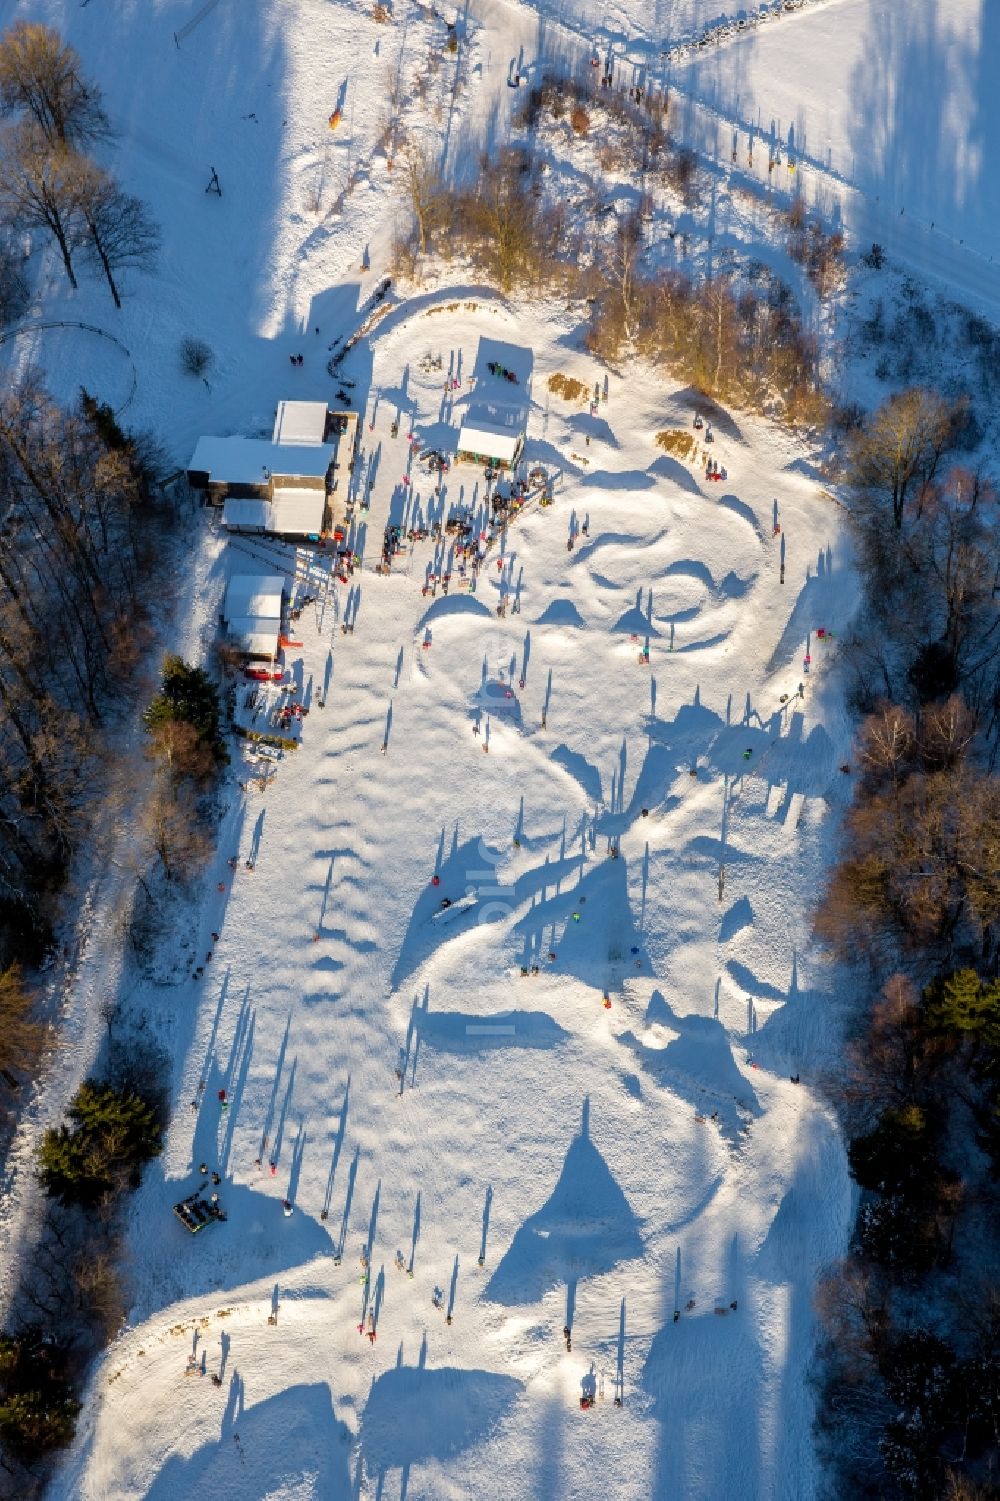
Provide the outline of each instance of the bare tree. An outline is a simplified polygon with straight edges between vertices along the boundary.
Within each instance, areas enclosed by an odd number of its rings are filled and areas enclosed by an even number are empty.
[[[78,186],[82,157],[64,145],[53,145],[40,126],[32,122],[25,122],[5,129],[2,139],[0,178],[0,213],[23,229],[41,229],[52,235],[59,249],[67,276],[74,290],[78,285],[71,255],[81,240],[81,224],[78,208]]]
[[[909,503],[931,484],[943,455],[953,445],[964,409],[929,390],[913,388],[889,397],[851,441],[849,452],[849,477],[855,489],[879,511],[887,502],[895,529],[901,531]]]
[[[195,800],[186,786],[174,790],[163,778],[155,787],[143,811],[144,832],[161,863],[166,880],[183,885],[203,864],[210,849],[210,840],[200,821]]]
[[[883,786],[888,781],[895,789],[912,767],[916,741],[916,727],[912,716],[906,710],[890,704],[884,704],[877,713],[869,717],[861,726],[859,758],[867,778],[873,786]]]
[[[420,254],[426,255],[429,240],[437,221],[440,198],[438,173],[426,151],[411,138],[407,138],[403,146],[402,153],[406,183],[417,229]]]
[[[528,178],[531,162],[525,153],[510,149],[501,153],[495,162],[484,160],[475,200],[476,216],[483,256],[502,290],[508,292],[521,279],[540,272],[536,253],[537,201],[528,190]]]
[[[953,695],[942,703],[934,705],[924,711],[921,727],[921,757],[929,770],[950,770],[963,761],[970,751],[978,729],[976,716],[959,695]]]
[[[100,90],[83,80],[79,56],[52,29],[42,24],[21,21],[0,35],[0,109],[5,113],[20,112],[30,117],[51,145],[81,147],[109,137],[110,129],[101,101]]]
[[[915,572],[921,576],[937,633],[937,643],[949,677],[969,682],[982,666],[995,660],[1000,630],[1000,571],[996,558],[997,495],[992,486],[980,473],[971,474],[956,467],[949,471],[940,485],[934,486],[910,530],[916,537],[904,539],[904,551]]]
[[[123,192],[113,178],[89,159],[78,159],[78,170],[75,175],[76,207],[89,237],[87,249],[103,270],[117,308],[121,308],[121,299],[115,277],[116,272],[127,267],[149,269],[154,263],[159,244],[159,235],[140,200]]]
[[[0,971],[0,1089],[11,1086],[11,1070],[29,1072],[40,1052],[44,1038],[44,1028],[32,1018],[33,1000],[16,965]]]
[[[395,156],[399,130],[402,98],[401,60],[398,66],[387,65],[384,71],[382,95],[384,110],[379,133],[379,142],[384,150],[390,168]]]
[[[664,165],[664,174],[669,184],[682,194],[685,203],[690,203],[698,162],[697,156],[690,148],[680,147],[669,155]]]
[[[86,1318],[94,1326],[101,1343],[107,1343],[120,1333],[126,1318],[128,1302],[121,1265],[121,1246],[111,1233],[103,1243],[90,1240],[84,1246],[72,1269],[73,1285],[79,1307]]]
[[[210,776],[216,764],[210,747],[206,745],[195,726],[186,721],[178,719],[168,719],[157,723],[151,733],[150,742],[150,754],[163,763],[173,778],[178,779],[189,777],[195,780],[203,780]]]
[[[847,1107],[848,1119],[855,1129],[868,1130],[885,1110],[902,1108],[917,1103],[926,1103],[935,1087],[935,1070],[951,1048],[948,1040],[929,1031],[923,1020],[918,992],[910,977],[899,972],[890,975],[873,1001],[860,1034],[848,1043],[845,1063],[829,1081],[833,1094]]]
[[[682,356],[692,382],[699,390],[722,397],[739,394],[743,362],[741,356],[739,315],[732,287],[725,277],[715,277],[705,283],[690,304],[690,312],[681,334],[684,343]]]
[[[816,915],[816,931],[842,953],[879,954],[890,959],[900,940],[911,952],[920,951],[944,964],[966,955],[976,957],[985,943],[993,943],[1000,920],[1000,782],[959,761],[953,769],[911,774],[899,787],[877,791],[854,806],[845,821],[846,853],[831,875],[824,900]]]
[[[623,328],[626,340],[631,343],[635,336],[638,319],[638,266],[642,251],[642,223],[638,213],[633,212],[618,218],[614,244],[611,255],[611,268],[622,309]]]
[[[14,325],[23,314],[29,299],[29,290],[21,266],[22,256],[10,241],[0,239],[0,328]]]
[[[815,1296],[815,1305],[821,1329],[846,1364],[854,1380],[860,1381],[875,1374],[877,1358],[888,1333],[889,1296],[884,1279],[879,1272],[853,1258],[847,1258],[826,1273],[819,1282]]]

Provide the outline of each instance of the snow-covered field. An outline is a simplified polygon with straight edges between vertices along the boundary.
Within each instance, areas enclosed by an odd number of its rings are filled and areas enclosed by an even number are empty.
[[[850,729],[835,657],[856,593],[840,515],[802,444],[742,415],[715,423],[722,484],[659,450],[656,432],[691,428],[692,398],[640,369],[614,376],[596,416],[548,391],[552,372],[603,383],[568,314],[510,304],[465,284],[416,295],[350,356],[343,371],[366,401],[365,458],[380,456],[359,574],[345,587],[313,568],[294,669],[312,698],[303,740],[265,794],[232,786],[216,862],[178,957],[210,962],[204,979],[130,994],[155,1020],[176,1056],[176,1109],[166,1149],[135,1200],[129,1242],[136,1300],[129,1326],[96,1370],[77,1441],[52,1488],[52,1498],[306,1497],[564,1497],[807,1498],[816,1492],[809,1385],[815,1273],[844,1247],[852,1201],[841,1142],[813,1083],[838,1050],[838,1004],[810,940],[811,912],[849,794]],[[222,0],[175,46],[197,4],[19,0],[0,14],[48,19],[78,47],[121,132],[114,165],[164,227],[161,271],[135,280],[117,318],[94,281],[74,297],[44,271],[31,318],[87,321],[114,333],[128,352],[83,329],[34,330],[7,347],[14,369],[36,359],[66,397],[83,381],[160,436],[180,466],[198,434],[267,428],[279,397],[334,399],[325,357],[385,272],[399,190],[377,149],[390,75],[425,91],[408,116],[457,163],[506,130],[508,59],[600,44],[646,56],[718,15],[701,0],[611,10],[567,2],[541,8],[471,0],[468,48],[441,63],[444,20],[400,2],[391,27],[331,0],[284,0],[264,8]],[[962,0],[942,19],[922,0],[925,69],[952,175],[906,151],[919,59],[875,0],[821,1],[665,73],[680,105],[671,123],[709,151],[720,188],[707,212],[745,182],[746,127],[793,131],[804,182],[862,236],[886,223],[883,181],[906,183],[906,213],[945,228],[892,239],[892,251],[991,305],[995,197],[985,150],[974,160],[961,126],[975,109],[986,141],[988,12]],[[450,566],[429,540],[377,577],[382,527],[440,506],[419,469],[403,487],[409,424],[433,441],[462,415],[424,355],[465,379],[483,366],[492,340],[531,378],[528,458],[561,470],[553,506],[519,518],[474,592],[423,593],[427,574]],[[187,652],[207,643],[227,570],[251,566],[260,549],[228,545],[207,525],[192,535],[200,593],[176,628]],[[169,1212],[204,1164],[218,1169],[228,1222],[190,1238]],[[103,964],[89,964],[73,1002],[79,1068],[98,1033]],[[23,1165],[4,1204],[5,1270],[31,1201]],[[204,385],[179,370],[181,335],[205,337],[217,357]],[[473,734],[484,681],[505,681],[515,696]],[[481,473],[456,468],[444,504],[481,503]],[[25,1165],[48,1108],[42,1098],[14,1160]],[[433,913],[472,890],[478,901],[443,924]],[[341,130],[327,130],[346,79]],[[224,196],[203,192],[214,167]]]
[[[843,226],[860,249],[877,239],[898,261],[992,315],[1000,298],[1000,186],[992,151],[1000,121],[992,74],[1000,40],[996,8],[976,0],[956,0],[946,7],[924,0],[900,8],[877,0],[828,0],[693,55],[670,69],[690,139],[723,164],[736,153],[734,176],[786,193],[794,188]],[[778,144],[780,160],[770,173],[768,143]],[[749,162],[750,138],[759,146]]]
[[[596,418],[546,394],[553,368],[593,381],[603,372],[558,348],[567,329],[496,306],[440,299],[372,340],[372,383],[381,394],[369,451],[381,450],[365,552],[372,559],[384,524],[434,505],[421,471],[403,488],[407,426],[389,437],[398,407],[432,435],[442,407],[441,375],[419,369],[427,351],[464,376],[502,343],[534,354],[531,452],[567,465],[553,506],[521,517],[475,592],[423,593],[435,545],[420,542],[389,578],[366,573],[308,612],[300,674],[312,704],[302,748],[281,764],[273,788],[233,801],[192,955],[214,949],[207,980],[161,994],[153,1003],[184,1064],[168,1149],[137,1197],[132,1235],[138,1296],[131,1327],[105,1360],[79,1448],[54,1496],[306,1495],[375,1494],[387,1471],[409,1474],[409,1495],[489,1495],[579,1496],[596,1473],[608,1495],[801,1496],[811,1490],[809,1361],[814,1273],[844,1243],[850,1200],[841,1142],[809,1084],[836,1031],[836,1010],[809,953],[809,912],[848,781],[839,770],[850,743],[826,631],[836,630],[854,599],[837,513],[793,443],[748,420],[717,427],[713,454],[729,473],[724,485],[656,451],[657,429],[690,426],[690,400],[647,379],[614,380]],[[203,1162],[220,1169],[229,1223],[190,1239],[169,1214]],[[475,718],[483,676],[511,684],[517,712]],[[478,504],[479,471],[456,469],[445,499]],[[221,1388],[184,1369],[194,1338],[210,1373],[224,1367]],[[480,900],[444,927],[432,920],[442,898]],[[349,587],[361,594],[354,634],[340,630]],[[578,1407],[591,1371],[605,1396],[592,1413]],[[376,1311],[377,1341],[358,1332],[368,1307]],[[362,1247],[371,1259],[371,1285],[360,1284]]]

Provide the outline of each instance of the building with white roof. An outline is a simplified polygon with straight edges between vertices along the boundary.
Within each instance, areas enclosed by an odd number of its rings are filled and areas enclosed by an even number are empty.
[[[196,489],[224,485],[230,494],[242,490],[268,490],[272,479],[279,484],[309,480],[313,487],[325,488],[325,479],[337,445],[330,443],[311,445],[280,443],[270,440],[234,436],[200,438],[188,466],[188,477]],[[204,485],[198,482],[204,476]]]
[[[476,421],[464,422],[458,434],[456,458],[459,462],[466,461],[508,469],[516,465],[524,443],[524,432],[523,427],[492,422],[477,417]]]
[[[278,404],[272,440],[275,444],[318,445],[326,442],[329,414],[325,402],[283,401]]]
[[[206,492],[210,503],[223,505],[223,522],[230,530],[319,539],[328,528],[331,520],[330,497],[339,489],[340,445],[346,449],[346,468],[351,466],[357,414],[330,413],[324,403],[281,401],[278,406],[271,440],[238,436],[200,438],[186,470],[190,486]]]
[[[227,588],[223,610],[223,620],[229,640],[249,656],[275,658],[278,653],[285,581],[281,575],[237,574],[231,577]]]

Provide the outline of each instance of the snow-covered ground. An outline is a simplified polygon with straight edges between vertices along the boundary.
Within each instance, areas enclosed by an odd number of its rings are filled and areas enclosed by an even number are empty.
[[[810,1493],[810,1286],[845,1236],[851,1198],[837,1130],[809,1085],[835,1034],[836,1010],[809,952],[809,913],[849,780],[838,770],[850,747],[830,642],[855,597],[837,513],[794,443],[749,420],[717,427],[713,454],[729,473],[723,485],[657,451],[656,430],[690,426],[690,400],[647,378],[614,379],[596,418],[546,392],[554,368],[591,382],[604,372],[559,348],[565,326],[445,295],[373,339],[369,355],[379,402],[366,447],[381,454],[366,535],[370,566],[386,519],[424,516],[436,503],[420,470],[402,487],[408,418],[432,438],[442,409],[441,374],[419,368],[425,352],[466,377],[500,341],[534,358],[530,455],[566,466],[553,506],[519,518],[474,592],[423,593],[435,545],[420,542],[388,579],[366,572],[309,612],[300,675],[312,705],[301,750],[281,763],[274,786],[233,802],[191,957],[214,950],[206,980],[150,998],[182,1064],[170,1142],[134,1205],[134,1319],[101,1368],[78,1448],[53,1496],[298,1495],[374,1494],[387,1471],[409,1473],[410,1496],[490,1494],[578,1496],[596,1473],[608,1495],[799,1496]],[[169,1214],[203,1162],[220,1169],[228,1222],[192,1239]],[[518,711],[473,724],[483,676],[510,682]],[[455,469],[445,501],[479,504],[479,471]],[[475,891],[479,902],[444,927],[432,921],[441,899]],[[222,1387],[184,1370],[196,1331],[209,1373],[224,1366]],[[578,1406],[591,1370],[606,1395],[591,1414]],[[361,595],[354,634],[340,630],[349,589]],[[358,1333],[367,1307],[377,1310],[377,1341]],[[362,1246],[370,1247],[371,1286],[360,1284]]]
[[[740,416],[715,424],[723,484],[657,448],[656,432],[691,428],[692,400],[642,369],[614,377],[595,416],[548,391],[552,372],[603,382],[568,314],[509,304],[465,284],[415,296],[351,354],[343,371],[366,401],[365,458],[380,456],[360,573],[345,587],[315,572],[295,669],[313,693],[303,741],[265,794],[235,788],[194,927],[178,935],[178,957],[212,960],[202,980],[130,994],[155,1020],[176,1056],[176,1109],[166,1149],[135,1200],[130,1242],[136,1301],[129,1327],[97,1368],[76,1444],[52,1488],[52,1498],[307,1497],[570,1497],[799,1498],[815,1494],[809,1364],[815,1272],[844,1247],[852,1201],[841,1142],[812,1083],[838,1049],[838,1007],[808,934],[849,782],[850,730],[836,664],[836,640],[856,601],[841,519],[801,443]],[[994,307],[990,156],[967,151],[962,118],[989,140],[988,11],[961,0],[942,18],[922,0],[919,55],[874,0],[823,0],[686,62],[660,63],[658,45],[717,18],[704,0],[625,8],[471,0],[459,60],[444,52],[445,20],[400,2],[391,26],[331,0],[219,1],[187,35],[198,4],[19,0],[1,14],[50,20],[78,47],[121,132],[113,164],[164,227],[160,272],[134,279],[120,316],[93,279],[74,297],[44,268],[31,320],[78,320],[113,332],[128,352],[84,328],[34,329],[6,347],[15,369],[34,358],[65,397],[83,382],[158,434],[181,466],[199,433],[267,429],[278,398],[335,399],[325,360],[385,272],[399,189],[377,149],[391,77],[403,79],[408,123],[460,165],[502,134],[519,95],[505,86],[509,61],[608,45],[656,66],[676,98],[671,126],[707,150],[719,189],[694,215],[707,233],[731,203],[730,235],[750,255],[767,215],[746,209],[746,128],[790,136],[806,191],[898,255]],[[402,487],[409,423],[432,442],[463,413],[424,355],[466,379],[492,339],[532,378],[528,457],[561,471],[554,505],[519,518],[474,592],[422,593],[427,574],[449,566],[425,540],[385,578],[374,573],[384,526],[438,506],[422,473]],[[228,569],[249,567],[259,548],[221,544],[206,522],[176,636],[188,652],[206,641]],[[6,1271],[30,1204],[30,1143],[67,1094],[68,1071],[31,1117],[2,1217]],[[169,1212],[205,1164],[219,1170],[228,1222],[191,1238]],[[73,1011],[79,1068],[96,1040],[104,956],[88,948]],[[925,80],[953,169],[935,172],[907,147]],[[203,384],[179,369],[182,335],[205,337],[217,357]],[[888,240],[885,181],[928,226]],[[484,678],[509,684],[515,710],[475,724]],[[480,503],[481,474],[455,469],[444,503]],[[478,901],[446,923],[434,911],[472,889]],[[191,1351],[222,1384],[184,1370]],[[376,1312],[376,1341],[357,1330]],[[214,167],[224,194],[204,193]]]
[[[671,73],[689,137],[722,164],[736,152],[735,176],[786,193],[794,188],[844,226],[852,242],[863,249],[876,239],[900,262],[992,315],[1000,299],[1000,186],[992,148],[1000,121],[992,70],[1000,41],[996,8],[973,0],[957,0],[946,7],[924,0],[900,9],[878,0],[828,0],[680,61]],[[781,161],[769,172],[768,142],[779,144]],[[759,144],[751,165],[748,152],[751,136]]]

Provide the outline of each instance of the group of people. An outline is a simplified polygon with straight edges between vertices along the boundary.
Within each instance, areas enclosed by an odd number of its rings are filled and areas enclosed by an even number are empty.
[[[277,711],[276,720],[277,727],[284,730],[288,730],[294,722],[301,724],[303,717],[308,711],[303,705],[297,702],[288,702]]]
[[[383,537],[381,571],[386,572],[390,571],[392,559],[402,554],[404,550],[402,543],[403,531],[399,524],[391,523],[386,526]]]
[[[217,1221],[225,1221],[227,1217],[219,1202],[218,1192],[213,1191],[207,1201],[201,1197],[203,1185],[185,1199],[174,1205],[174,1213],[192,1233],[196,1233],[210,1223]],[[213,1182],[219,1182],[218,1176],[213,1174]]]
[[[336,555],[336,575],[340,582],[347,583],[353,575],[358,559],[352,548],[338,548]]]
[[[483,561],[512,518],[525,506],[535,486],[541,489],[540,504],[551,504],[552,495],[546,472],[536,467],[528,478],[515,476],[501,489],[502,470],[491,465],[484,468],[486,520],[469,506],[454,508],[444,521],[438,520],[427,526],[418,523],[406,529],[400,523],[389,523],[384,530],[380,560],[375,570],[379,574],[390,574],[394,559],[406,554],[405,540],[411,544],[431,538],[438,543],[445,536],[455,539],[456,545],[452,555],[459,579],[459,587],[474,590]],[[452,461],[438,450],[430,448],[419,452],[419,460],[426,465],[428,474],[437,479],[435,497],[444,495],[443,481]],[[422,593],[436,592],[439,585],[446,594],[453,578],[451,571],[428,570]],[[495,376],[517,382],[517,376],[494,360],[488,367]],[[407,433],[407,441],[413,453],[419,441],[416,432]],[[399,437],[399,421],[394,419],[391,425],[391,437]],[[506,600],[502,598],[496,612],[501,617],[506,614]],[[373,479],[369,478],[363,508],[367,508]],[[409,465],[401,483],[410,487]]]

